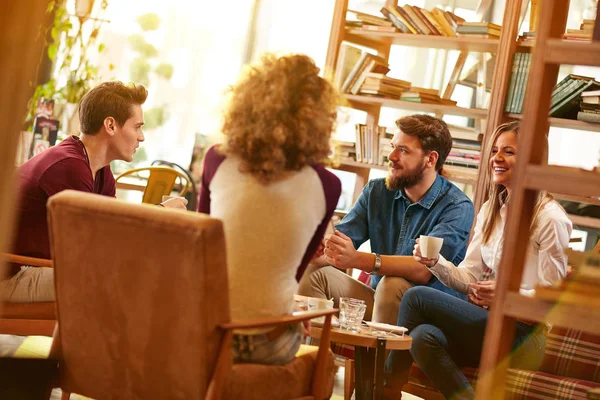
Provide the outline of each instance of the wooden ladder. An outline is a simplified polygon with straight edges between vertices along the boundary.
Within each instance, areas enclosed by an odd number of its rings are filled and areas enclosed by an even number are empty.
[[[560,64],[600,66],[600,42],[574,42],[559,39],[565,31],[569,4],[569,0],[540,0],[539,23],[533,57],[533,65],[526,94],[526,101],[519,143],[519,155],[513,182],[514,187],[508,211],[508,219],[505,233],[502,259],[500,265],[495,297],[487,327],[477,389],[477,399],[503,399],[503,395],[517,318],[550,323],[600,335],[600,309],[585,304],[577,305],[557,303],[521,296],[519,290],[528,243],[530,223],[538,190],[583,196],[600,196],[600,173],[567,167],[546,166],[541,146],[536,146],[547,134],[549,126],[548,114],[552,89],[556,82]]]

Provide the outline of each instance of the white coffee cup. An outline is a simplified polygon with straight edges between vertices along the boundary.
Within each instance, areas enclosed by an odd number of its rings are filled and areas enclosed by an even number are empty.
[[[443,244],[444,239],[430,236],[421,235],[419,240],[420,250],[422,257],[427,258],[434,259],[438,257]]]

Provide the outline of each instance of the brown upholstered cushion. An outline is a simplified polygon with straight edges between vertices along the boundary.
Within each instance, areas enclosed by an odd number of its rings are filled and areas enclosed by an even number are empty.
[[[317,351],[297,357],[291,362],[284,366],[280,366],[253,364],[235,364],[229,377],[226,386],[225,399],[265,400],[296,399],[311,395],[311,386]],[[328,362],[327,375],[329,378],[327,392],[330,396],[333,391],[334,363],[333,353],[328,352]]]
[[[172,210],[150,205],[130,204],[113,199],[80,192],[64,191],[50,198],[48,203],[55,276],[59,330],[57,339],[62,346],[60,368],[62,389],[97,399],[203,399],[215,366],[223,332],[216,326],[229,320],[229,312],[224,235],[221,222],[198,213]]]

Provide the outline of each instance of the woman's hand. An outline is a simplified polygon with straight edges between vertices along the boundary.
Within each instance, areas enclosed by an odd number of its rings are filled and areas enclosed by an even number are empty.
[[[479,306],[488,307],[490,306],[493,300],[495,292],[495,281],[480,281],[482,282],[470,283],[469,285],[471,292],[468,296],[471,301]]]
[[[159,204],[163,206],[163,207],[177,209],[184,210],[188,209],[186,207],[188,203],[188,200],[182,197],[173,197]]]
[[[339,269],[346,270],[344,269],[354,268],[357,264],[358,253],[354,247],[352,240],[347,236],[341,232],[336,230],[334,234],[329,237],[325,242],[325,247],[324,252],[327,262]]]
[[[416,239],[416,244],[415,244],[413,252],[413,256],[416,261],[421,263],[430,268],[434,266],[438,261],[439,257],[435,258],[428,258],[422,257],[420,250],[420,245],[419,243],[420,239]]]

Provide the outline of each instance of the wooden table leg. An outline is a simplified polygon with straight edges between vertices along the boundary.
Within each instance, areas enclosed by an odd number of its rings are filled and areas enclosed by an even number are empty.
[[[384,371],[385,360],[386,356],[386,338],[378,338],[375,356],[375,374],[374,397],[375,400],[383,400]]]
[[[373,400],[374,373],[374,366],[376,350],[363,347],[355,346],[355,388],[356,400]]]

